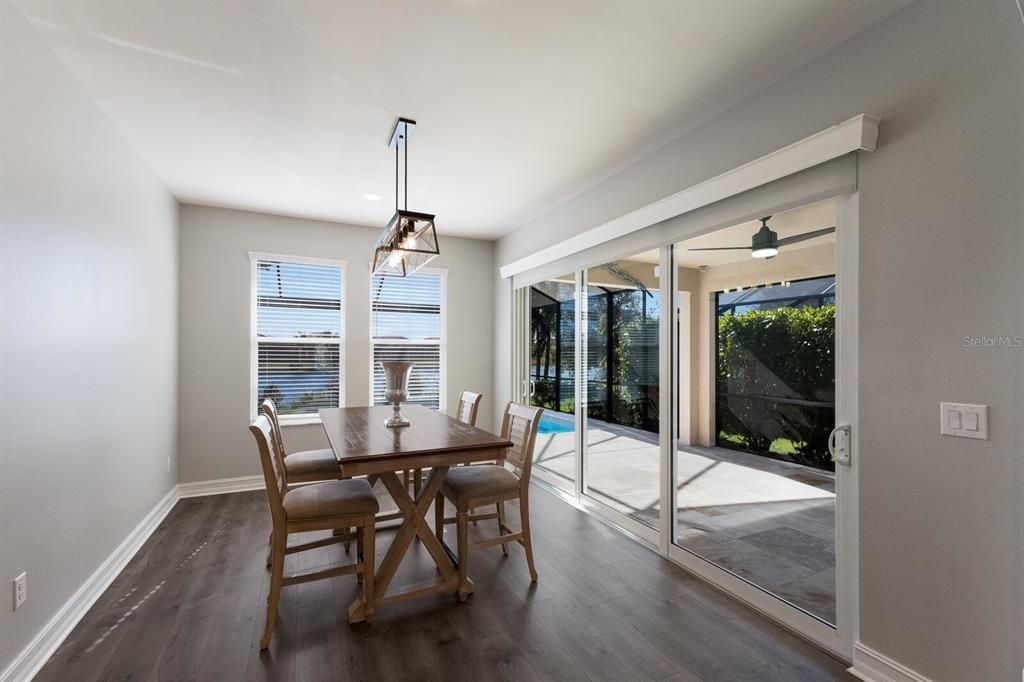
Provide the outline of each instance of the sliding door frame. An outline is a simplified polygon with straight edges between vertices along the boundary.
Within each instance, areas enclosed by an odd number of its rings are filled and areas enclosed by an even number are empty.
[[[858,636],[858,580],[857,475],[859,460],[857,449],[857,334],[858,314],[857,299],[858,277],[858,194],[854,193],[837,196],[837,224],[835,245],[837,286],[836,315],[836,423],[852,426],[850,465],[836,464],[835,550],[836,554],[836,622],[833,626],[675,543],[676,522],[673,518],[667,557],[699,577],[728,592],[787,628],[847,661],[852,661],[853,645]],[[669,328],[661,341],[678,350],[679,341]],[[676,473],[673,465],[668,494],[674,493]],[[674,378],[661,374],[662,386]]]
[[[679,297],[676,290],[677,270],[675,264],[674,245],[670,244],[659,249],[659,265],[661,276],[659,283],[662,306],[659,323],[659,425],[660,463],[660,519],[658,539],[659,553],[668,557],[675,538],[676,515],[675,487],[676,475],[674,463],[679,433],[678,394],[678,350],[677,341]]]
[[[607,522],[702,579],[727,592],[788,629],[846,661],[852,660],[853,646],[859,635],[858,523],[858,470],[859,466],[857,404],[858,361],[858,239],[859,229],[858,192],[837,195],[836,264],[837,288],[836,311],[836,424],[851,425],[850,465],[836,465],[836,620],[835,627],[676,544],[675,492],[676,478],[675,456],[679,434],[678,354],[680,341],[678,330],[677,274],[672,242],[659,248],[661,314],[659,322],[659,378],[660,528],[654,529],[585,495],[588,472],[584,456],[587,434],[585,369],[587,286],[586,269],[575,270],[575,479],[573,492],[560,489],[538,476],[540,484],[571,504]],[[520,356],[520,367],[529,367],[529,298],[513,288],[513,351]],[[530,395],[529,383],[513,376],[513,392],[522,386],[521,399],[528,403]],[[676,242],[695,235],[681,233]]]
[[[588,423],[587,411],[582,407],[586,404],[587,388],[586,382],[587,374],[586,359],[589,305],[587,269],[576,271],[576,331],[575,335],[576,361],[576,411],[577,443],[576,451],[577,469],[575,496],[577,504],[580,508],[597,515],[654,549],[660,550],[659,529],[652,528],[621,512],[601,502],[587,494],[589,477],[587,457],[587,445]],[[664,477],[659,472],[659,481]]]

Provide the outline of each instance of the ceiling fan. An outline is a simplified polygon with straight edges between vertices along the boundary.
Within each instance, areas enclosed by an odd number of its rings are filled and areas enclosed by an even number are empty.
[[[762,224],[759,230],[753,235],[751,246],[710,247],[702,248],[690,248],[689,251],[746,250],[750,249],[752,257],[769,259],[775,257],[781,247],[833,233],[837,229],[833,226],[779,239],[777,233],[769,228],[767,223],[772,216],[760,218]]]

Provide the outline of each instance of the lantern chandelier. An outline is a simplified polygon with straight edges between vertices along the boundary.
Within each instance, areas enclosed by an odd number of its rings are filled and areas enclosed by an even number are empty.
[[[435,215],[408,210],[408,149],[409,137],[417,122],[400,117],[396,122],[388,145],[395,148],[395,212],[375,245],[372,268],[372,275],[406,276],[415,272],[439,255],[439,247],[434,223]],[[404,195],[403,208],[399,209],[399,180],[400,154],[404,150]]]

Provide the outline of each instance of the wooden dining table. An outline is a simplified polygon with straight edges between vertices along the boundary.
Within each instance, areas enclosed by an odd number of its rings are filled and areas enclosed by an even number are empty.
[[[385,421],[393,412],[392,406],[320,409],[321,421],[344,478],[367,476],[381,481],[396,504],[401,523],[375,575],[375,603],[378,608],[437,593],[458,591],[458,558],[448,545],[437,537],[427,523],[426,516],[432,502],[439,491],[450,467],[498,459],[512,443],[506,439],[436,411],[417,405],[407,405],[402,408],[411,425],[394,428],[385,427]],[[437,566],[441,576],[395,590],[388,590],[401,562],[415,539],[419,539]],[[425,483],[413,495],[400,474],[404,471],[428,468],[430,473]],[[348,614],[350,624],[365,620],[364,604],[361,596],[350,606]],[[473,592],[471,580],[465,591]]]

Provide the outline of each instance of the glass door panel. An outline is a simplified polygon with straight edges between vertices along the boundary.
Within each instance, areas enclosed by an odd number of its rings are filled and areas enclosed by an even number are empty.
[[[757,220],[678,243],[674,249],[677,274],[676,378],[681,406],[679,436],[675,452],[676,544],[720,568],[828,624],[836,624],[835,467],[827,451],[828,435],[835,425],[835,324],[836,290],[835,233],[789,242],[772,258],[751,257],[750,249],[706,250],[748,243],[761,226]],[[836,201],[831,199],[771,217],[769,225],[780,240],[836,225]]]
[[[659,380],[659,320],[661,312],[658,272],[658,251],[652,251],[627,259],[621,259],[588,269],[585,276],[586,296],[582,386],[586,402],[584,449],[584,495],[618,513],[651,528],[658,528],[660,511]]]
[[[534,474],[546,482],[572,495],[576,494],[576,469],[575,391],[576,387],[575,356],[576,343],[575,308],[576,275],[572,273],[529,286],[529,404],[544,408],[535,445]]]

